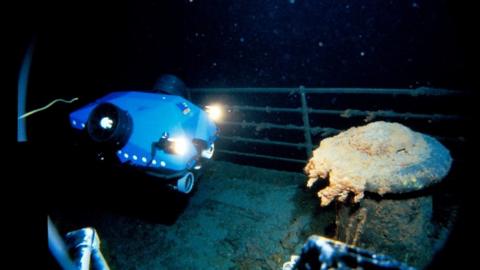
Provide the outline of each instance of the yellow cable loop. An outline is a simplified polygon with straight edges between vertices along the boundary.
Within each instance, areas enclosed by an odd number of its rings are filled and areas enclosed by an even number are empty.
[[[31,111],[24,114],[19,117],[18,118],[18,119],[22,119],[27,117],[33,114],[44,110],[47,109],[53,105],[58,102],[71,103],[72,103],[80,98],[76,97],[70,100],[60,99],[55,99],[45,106]]]

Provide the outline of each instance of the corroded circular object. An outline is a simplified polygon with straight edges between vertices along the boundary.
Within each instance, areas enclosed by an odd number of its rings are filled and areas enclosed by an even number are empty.
[[[345,201],[350,193],[354,194],[354,203],[359,201],[363,198],[364,190],[382,195],[386,193],[401,193],[419,190],[438,182],[446,176],[451,166],[452,159],[448,150],[437,140],[427,135],[413,131],[407,127],[397,123],[378,121],[364,126],[351,128],[335,136],[322,140],[319,147],[313,152],[313,156],[304,169],[308,177],[307,187],[311,187],[318,179],[328,179],[330,185],[318,192],[322,207],[328,205],[332,200]]]

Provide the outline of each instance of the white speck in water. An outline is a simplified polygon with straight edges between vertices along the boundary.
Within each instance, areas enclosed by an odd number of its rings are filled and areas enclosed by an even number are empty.
[[[320,41],[319,43],[318,41],[318,46],[321,47],[325,46],[324,45],[324,43]]]
[[[294,4],[295,2],[295,0],[289,0],[290,5],[291,4]]]
[[[245,41],[243,37],[241,37],[240,40],[241,44],[242,43]]]
[[[364,56],[366,54],[363,52],[364,51],[360,52],[360,56]]]

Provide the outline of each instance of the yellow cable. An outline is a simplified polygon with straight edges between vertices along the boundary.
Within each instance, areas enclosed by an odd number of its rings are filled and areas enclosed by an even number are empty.
[[[25,118],[33,114],[49,108],[51,106],[57,102],[73,103],[74,101],[78,100],[78,97],[76,97],[70,100],[60,99],[56,99],[51,102],[47,105],[41,108],[33,110],[24,114],[17,118],[20,119]]]

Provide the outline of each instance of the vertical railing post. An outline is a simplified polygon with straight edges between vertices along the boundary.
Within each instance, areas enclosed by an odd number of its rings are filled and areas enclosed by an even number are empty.
[[[98,235],[95,229],[90,227],[85,228],[74,231],[67,233],[66,238],[67,242],[69,246],[73,251],[75,264],[77,269],[82,270],[87,270],[92,268],[96,270],[110,270],[108,265],[100,250],[100,240]]]
[[[77,270],[77,269],[71,259],[66,245],[57,230],[57,229],[49,217],[47,217],[48,231],[48,246],[52,255],[57,261],[59,265],[65,270]]]
[[[312,142],[310,125],[309,121],[308,108],[305,91],[303,86],[300,86],[299,90],[300,94],[302,109],[302,117],[304,128],[304,133],[306,148],[307,159],[308,159],[313,156],[312,155]]]

